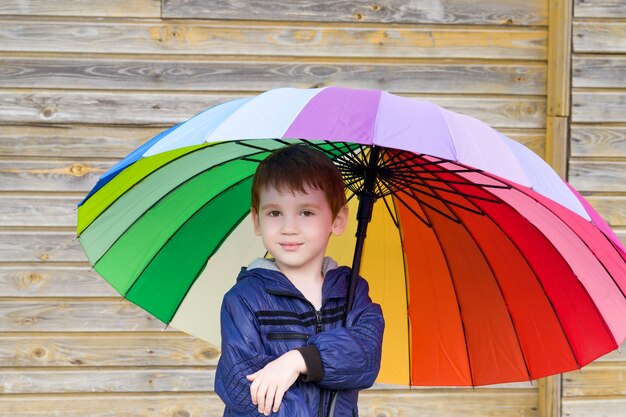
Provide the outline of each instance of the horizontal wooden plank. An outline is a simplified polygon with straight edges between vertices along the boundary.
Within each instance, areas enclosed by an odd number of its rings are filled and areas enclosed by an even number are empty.
[[[37,302],[25,301],[0,301],[0,332],[109,332],[113,331],[126,332],[156,331],[161,330],[174,332],[170,327],[165,330],[165,325],[145,311],[129,302],[124,300],[118,301],[98,301],[84,300],[82,301],[41,301]]]
[[[305,0],[274,1],[270,3],[262,1],[230,0],[215,0],[209,3],[202,0],[163,0],[163,16],[168,18],[209,19],[238,19],[281,20],[335,22],[359,22],[468,24],[509,25],[547,25],[547,2],[538,0],[519,2],[515,0],[484,0],[480,2],[469,2],[461,0],[448,0],[444,2],[434,2],[426,0],[416,0],[409,2],[401,0],[381,0],[373,3],[356,0],[346,1],[321,0],[317,1]]]
[[[222,417],[224,405],[217,395],[212,393],[180,394],[173,393],[125,394],[112,394],[56,395],[3,395],[0,416],[5,417],[35,417],[50,416],[53,409],[57,416],[68,417],[118,417],[122,416],[145,417]]]
[[[626,157],[626,127],[614,126],[589,126],[572,124],[571,129],[571,156],[576,157]]]
[[[72,198],[60,195],[27,197],[7,195],[0,197],[0,226],[68,226],[75,227],[77,218],[76,211],[77,203],[83,198]]]
[[[605,88],[626,88],[626,56],[593,58],[586,56],[574,56],[572,66],[572,87]]]
[[[12,191],[16,190],[25,191],[89,191],[96,183],[99,177],[114,165],[115,161],[100,162],[56,161],[0,160],[0,191]]]
[[[0,130],[0,156],[13,156],[26,157],[30,156],[65,157],[87,157],[92,156],[122,158],[160,132],[165,129],[157,127],[122,127],[67,125],[41,126],[3,126]]]
[[[66,124],[75,123],[115,125],[157,125],[165,127],[184,121],[202,110],[226,101],[242,97],[242,94],[225,94],[157,93],[144,92],[140,93],[120,92],[116,93],[98,92],[74,92],[70,91],[25,93],[0,91],[0,124],[10,125],[21,124]],[[409,94],[413,98],[432,101],[447,109],[475,117],[494,127],[502,129],[545,128],[545,99],[535,97],[517,96],[446,96]],[[98,136],[97,130],[87,127],[92,130],[89,136]],[[4,139],[10,141],[5,147],[14,149],[10,143],[11,139]],[[357,88],[369,88],[365,83]],[[106,153],[108,143],[103,144]],[[0,130],[0,138],[5,137],[1,132],[4,128]]]
[[[621,396],[617,397],[604,397],[572,398],[562,398],[562,412],[564,417],[620,417],[624,416],[624,410],[626,410],[626,397]]]
[[[3,0],[0,4],[0,15],[22,15],[29,16],[33,15],[46,16],[86,16],[109,17],[159,17],[161,12],[161,0],[109,0],[105,2],[94,2],[90,0],[72,0],[71,5],[65,0]]]
[[[571,185],[579,191],[590,192],[626,192],[626,161],[612,162],[575,160],[570,162],[569,167],[569,175],[568,179]]]
[[[173,392],[177,391],[194,392],[207,392],[212,390],[214,381],[214,371],[210,371],[206,368],[195,369],[173,368],[166,368],[160,369],[152,367],[148,369],[84,369],[67,369],[59,370],[51,369],[41,370],[3,369],[0,373],[0,392],[4,394],[44,393],[141,392]]]
[[[600,18],[615,18],[626,17],[626,3],[622,0],[575,0],[574,5],[574,18],[585,18],[589,17]]]
[[[140,93],[118,92],[114,93],[100,92],[71,92],[65,91],[43,92],[12,92],[0,91],[0,124],[33,124],[37,123],[56,124],[76,123],[114,125],[144,125],[148,124],[166,127],[183,121],[203,110],[221,103],[241,97],[241,95],[195,94],[179,94],[171,92],[161,93],[144,92]]]
[[[626,93],[617,91],[613,92],[584,92],[573,90],[572,95],[572,123],[626,123]]]
[[[0,266],[0,295],[7,297],[119,297],[117,291],[96,272],[87,267],[60,266],[49,263],[35,266]]]
[[[75,233],[71,232],[29,231],[14,232],[2,231],[0,234],[0,262],[83,262],[87,263],[87,259],[82,250],[78,241],[74,241]]]
[[[374,62],[295,62],[291,60],[283,62],[224,60],[217,59],[197,61],[185,60],[123,59],[25,58],[5,57],[0,62],[0,88],[32,88],[130,90],[227,91],[244,91],[265,90],[287,86],[308,88],[313,86],[342,85],[346,87],[361,87],[365,85],[394,92],[411,93],[448,93],[452,91],[458,94],[545,94],[546,64],[524,62],[508,63],[479,62],[461,63],[457,61],[445,62],[382,63]]]
[[[617,227],[622,227],[626,226],[626,195],[620,196],[595,196],[585,196],[585,198],[602,217],[607,221],[610,226]]]
[[[223,414],[223,404],[215,393],[154,393],[148,394],[113,393],[107,394],[61,395],[57,396],[45,395],[5,395],[3,399],[3,410],[7,412],[3,416],[38,417],[49,414],[50,410],[63,410],[63,417],[117,417],[123,415],[132,415],[138,417],[217,417]],[[526,392],[500,393],[496,394],[480,392],[461,392],[431,393],[401,392],[392,394],[367,390],[359,395],[359,416],[364,417],[411,416],[448,417],[474,416],[489,417],[538,417],[536,394]]]
[[[573,53],[626,53],[626,22],[620,21],[613,22],[601,21],[574,21],[573,28]]]
[[[194,337],[165,332],[159,335],[123,334],[125,333],[107,334],[75,335],[66,333],[33,335],[2,335],[3,342],[0,346],[0,368],[9,367],[47,368],[80,366],[85,367],[128,367],[146,366],[157,367],[162,366],[175,367],[216,365],[220,349]]]
[[[563,416],[580,417],[622,417],[626,408],[626,397],[622,396],[601,396],[597,397],[582,397],[562,398]]]
[[[583,368],[581,372],[577,371],[563,374],[563,397],[620,396],[626,397],[626,362],[621,363],[594,363]]]
[[[195,21],[119,22],[31,21],[0,20],[0,51],[29,52],[71,52],[180,55],[185,54],[226,55],[346,57],[455,58],[480,58],[545,60],[546,56],[547,33],[544,28],[494,27],[416,27],[333,25],[256,24],[248,22],[201,22]]]

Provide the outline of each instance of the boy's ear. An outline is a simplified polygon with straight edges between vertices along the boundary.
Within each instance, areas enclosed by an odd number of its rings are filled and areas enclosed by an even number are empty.
[[[332,230],[331,230],[333,235],[341,235],[345,230],[347,226],[349,218],[349,209],[347,205],[344,205],[339,211],[335,217],[333,221]]]
[[[256,210],[252,207],[251,206],[250,211],[253,223],[254,231],[254,232],[256,236],[261,236],[261,232],[258,214],[257,214]]]

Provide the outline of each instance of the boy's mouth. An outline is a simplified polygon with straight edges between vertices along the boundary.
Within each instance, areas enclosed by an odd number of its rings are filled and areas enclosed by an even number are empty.
[[[301,245],[302,247],[302,243],[280,243],[279,245],[284,249],[288,251],[290,251],[297,250]]]

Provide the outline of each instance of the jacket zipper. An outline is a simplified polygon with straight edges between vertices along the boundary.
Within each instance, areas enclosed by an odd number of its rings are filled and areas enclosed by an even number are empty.
[[[310,301],[303,297],[297,294],[289,292],[278,291],[270,290],[265,290],[270,294],[280,296],[285,296],[297,298],[302,300],[308,304],[315,313],[316,321],[316,326],[315,330],[316,334],[322,332],[322,323],[321,310],[326,302],[324,300],[321,307],[319,311],[315,307]],[[318,417],[324,417],[325,398],[326,390],[320,388],[320,402],[318,408]]]
[[[309,335],[300,333],[268,333],[267,338],[271,340],[307,340],[309,337]]]

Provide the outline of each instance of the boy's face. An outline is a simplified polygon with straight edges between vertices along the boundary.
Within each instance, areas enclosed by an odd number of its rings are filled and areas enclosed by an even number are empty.
[[[259,213],[251,210],[255,233],[262,237],[263,243],[268,252],[275,258],[278,267],[285,275],[290,272],[301,273],[320,271],[330,235],[343,233],[347,224],[348,211],[347,207],[343,207],[334,219],[325,194],[322,190],[314,189],[305,184],[305,193],[293,192],[284,189],[280,192],[271,186],[261,190],[260,196]]]

